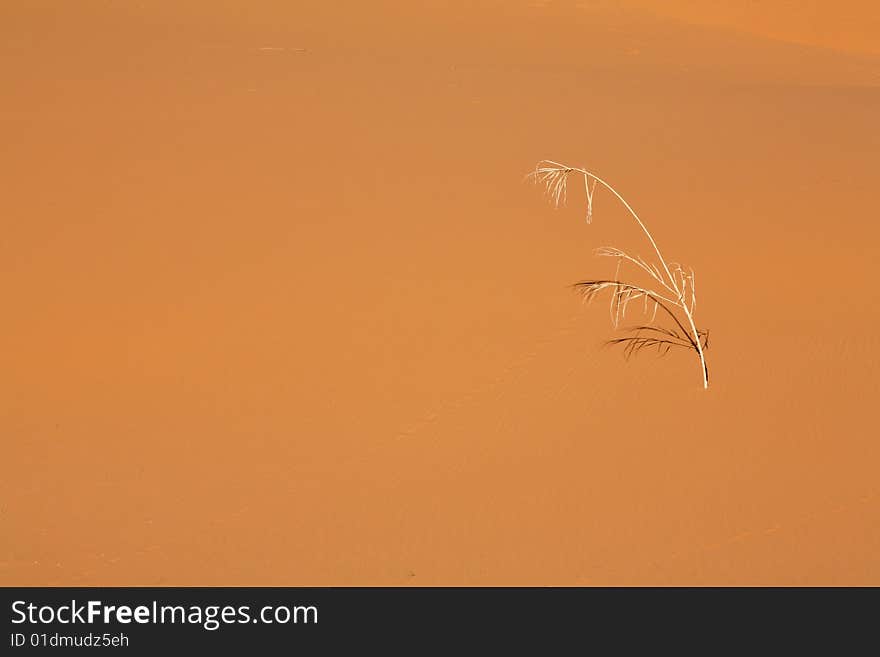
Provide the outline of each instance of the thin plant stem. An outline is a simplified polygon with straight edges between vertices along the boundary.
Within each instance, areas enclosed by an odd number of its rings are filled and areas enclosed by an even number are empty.
[[[695,276],[692,271],[689,277],[680,266],[673,263],[681,279],[681,285],[671,270],[652,234],[631,205],[611,184],[587,169],[567,166],[550,160],[542,160],[532,175],[536,182],[543,182],[557,207],[565,202],[567,176],[573,173],[583,175],[587,200],[587,222],[591,221],[592,214],[593,194],[597,183],[612,193],[622,204],[636,222],[651,245],[663,269],[664,277],[640,258],[636,259],[617,249],[608,249],[599,255],[613,256],[632,262],[645,271],[678,298],[676,302],[657,294],[643,289],[640,294],[646,298],[650,298],[672,316],[683,331],[699,357],[704,390],[708,388],[708,368],[700,332],[697,328],[693,315],[696,303],[695,284]],[[666,301],[681,309],[684,314],[689,330],[682,326],[677,317],[660,301]],[[690,280],[691,302],[690,306],[684,296]],[[624,309],[631,297],[617,298],[618,310],[622,300]],[[620,294],[620,282],[615,282],[618,286],[616,294]],[[624,293],[630,296],[633,290]],[[616,303],[613,296],[612,307]]]

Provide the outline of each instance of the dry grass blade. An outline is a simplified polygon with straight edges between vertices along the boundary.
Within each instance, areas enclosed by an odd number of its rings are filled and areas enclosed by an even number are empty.
[[[623,345],[624,356],[628,359],[634,355],[646,349],[656,347],[658,351],[659,355],[666,355],[672,347],[681,347],[690,348],[690,345],[680,343],[675,341],[662,338],[643,336],[628,336],[607,341],[609,345]]]
[[[636,326],[629,329],[638,335],[640,332],[645,331],[652,333],[656,333],[681,342],[683,346],[691,346],[688,340],[688,336],[681,334],[674,330],[664,327],[649,325],[643,325],[641,326]]]
[[[634,209],[611,185],[593,173],[583,168],[567,166],[551,160],[541,160],[527,177],[540,184],[555,207],[563,206],[567,199],[567,184],[570,176],[581,176],[584,182],[587,210],[587,222],[591,222],[595,192],[598,185],[613,194],[623,205],[638,225],[649,242],[656,256],[656,263],[607,245],[596,250],[598,256],[615,258],[617,262],[614,279],[602,279],[582,281],[574,286],[588,303],[605,290],[611,291],[610,307],[611,323],[617,328],[633,302],[640,301],[645,314],[654,308],[648,325],[636,327],[634,335],[613,340],[611,344],[623,344],[626,357],[655,346],[661,353],[665,353],[674,346],[693,349],[700,361],[704,389],[708,387],[708,369],[704,352],[708,347],[708,332],[697,328],[694,318],[696,303],[695,273],[692,268],[685,269],[681,264],[667,262],[652,235]],[[651,288],[620,280],[621,267],[625,264],[634,265],[640,273],[649,277]],[[653,326],[657,314],[660,309],[677,326],[675,330]],[[644,330],[652,335],[641,335]]]
[[[572,170],[564,168],[538,165],[534,172],[528,175],[534,178],[535,182],[544,186],[546,196],[548,196],[555,208],[559,208],[565,204],[567,196],[567,179]]]
[[[668,285],[664,279],[659,269],[654,265],[647,262],[639,256],[632,256],[621,250],[615,247],[606,246],[596,249],[594,253],[600,257],[609,257],[618,259],[618,266],[624,262],[630,262],[646,273],[668,291],[675,294],[675,290]]]
[[[615,280],[590,280],[577,283],[573,286],[581,295],[585,302],[591,302],[598,294],[607,289],[612,289],[612,322],[615,328],[619,325],[619,321],[625,314],[626,305],[636,294],[639,298],[643,296],[655,304],[655,314],[657,309],[662,309],[667,316],[674,322],[690,346],[696,349],[697,345],[673,309],[676,305],[675,301],[657,293],[639,286]]]
[[[543,186],[545,195],[549,198],[555,208],[565,206],[567,199],[567,187],[569,175],[582,175],[587,203],[586,222],[591,224],[592,218],[594,194],[598,180],[582,169],[567,166],[548,160],[543,160],[537,164],[534,171],[526,175],[536,183]]]

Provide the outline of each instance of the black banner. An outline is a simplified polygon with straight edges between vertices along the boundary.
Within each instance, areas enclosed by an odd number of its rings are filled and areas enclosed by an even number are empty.
[[[351,646],[419,653],[430,646],[465,647],[478,640],[490,646],[548,646],[580,645],[585,649],[599,640],[612,641],[619,647],[642,641],[689,643],[699,636],[710,636],[712,643],[750,645],[745,638],[780,639],[783,646],[835,628],[848,639],[871,628],[878,600],[877,589],[491,588],[4,588],[2,592],[5,631],[3,654],[31,654],[97,647],[132,654],[185,651],[274,649],[323,651]]]

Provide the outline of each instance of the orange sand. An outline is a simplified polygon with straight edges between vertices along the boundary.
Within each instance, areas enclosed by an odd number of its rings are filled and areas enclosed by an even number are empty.
[[[880,447],[876,427],[880,349],[877,295],[880,57],[867,26],[877,12],[861,2],[862,21],[834,19],[842,3],[810,3],[835,34],[818,42],[781,0],[760,18],[679,4],[588,2],[349,3],[209,0],[127,3],[16,1],[0,9],[0,186],[0,436],[0,583],[37,585],[880,584]],[[522,176],[543,156],[591,167],[613,183],[641,212],[670,258],[692,265],[698,273],[700,325],[711,329],[711,389],[704,392],[691,354],[644,355],[628,363],[601,342],[612,335],[606,305],[582,306],[566,285],[584,277],[612,275],[613,264],[590,255],[608,243],[649,254],[610,195],[598,194],[593,225],[586,226],[576,188],[567,208],[554,212]]]

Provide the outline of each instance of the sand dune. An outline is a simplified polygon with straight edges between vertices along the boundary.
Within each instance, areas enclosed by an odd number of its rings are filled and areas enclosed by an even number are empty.
[[[880,19],[874,3],[869,0],[845,0],[831,4],[823,0],[764,0],[760,2],[731,2],[724,0],[673,0],[659,3],[648,0],[625,0],[626,5],[695,25],[706,25],[718,29],[743,32],[766,38],[844,51],[880,54],[880,48],[876,36],[880,27]]]
[[[879,584],[878,449],[872,403],[878,393],[876,173],[880,164],[880,59],[856,37],[820,44],[743,20],[658,12],[631,4],[556,2],[403,3],[211,2],[146,3],[150,6],[13,2],[0,22],[2,97],[0,288],[4,304],[0,423],[6,455],[0,468],[0,581],[6,584]],[[522,176],[542,157],[591,166],[616,185],[647,219],[666,252],[699,272],[701,322],[712,331],[710,391],[702,391],[697,363],[683,354],[625,360],[601,343],[613,334],[604,305],[583,306],[567,286],[580,278],[614,273],[591,249],[610,243],[648,254],[620,207],[601,194],[588,227],[575,193],[565,209],[554,210]]]

